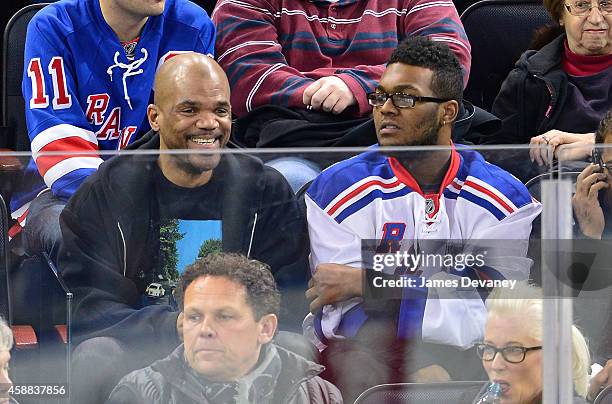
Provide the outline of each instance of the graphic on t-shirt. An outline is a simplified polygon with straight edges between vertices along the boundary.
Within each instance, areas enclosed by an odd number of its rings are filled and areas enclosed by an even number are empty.
[[[222,229],[221,220],[193,220],[171,219],[169,220],[163,220],[160,226],[160,273],[165,279],[172,280],[177,280],[184,271],[187,266],[191,264],[198,258],[217,251],[221,251],[222,245]]]

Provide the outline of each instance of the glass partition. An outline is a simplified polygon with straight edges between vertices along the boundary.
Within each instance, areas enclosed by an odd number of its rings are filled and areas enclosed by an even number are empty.
[[[612,148],[607,144],[598,143],[594,146],[565,146],[558,153],[559,157],[558,180],[559,186],[567,189],[563,198],[559,200],[559,208],[567,212],[570,219],[567,231],[570,235],[564,238],[560,251],[561,263],[556,284],[558,289],[564,288],[568,291],[574,316],[566,322],[572,321],[587,339],[591,354],[592,376],[595,376],[608,361],[612,354],[611,338],[612,334],[612,239],[610,230],[612,225],[612,199],[609,183],[612,178],[608,167],[612,157]],[[604,387],[593,383],[591,387],[591,400]]]
[[[597,264],[597,276],[576,290],[575,270],[567,282],[558,270],[576,256],[567,253],[579,240],[566,236],[571,197],[564,194],[562,162],[553,168],[550,149],[453,147],[269,150],[228,149],[210,152],[209,145],[194,144],[194,150],[160,152],[153,142],[145,149],[100,154],[105,163],[77,188],[80,167],[92,163],[91,156],[50,153],[35,156],[40,167],[62,159],[61,169],[44,171],[44,182],[27,168],[31,156],[2,154],[20,161],[22,169],[5,175],[3,194],[10,197],[12,212],[9,275],[13,325],[31,325],[39,337],[38,346],[29,351],[20,346],[13,359],[13,384],[54,384],[66,386],[66,394],[49,397],[59,401],[86,395],[101,397],[123,393],[145,380],[167,386],[184,381],[206,396],[227,394],[260,403],[272,387],[256,383],[250,375],[272,376],[277,391],[293,395],[299,383],[317,374],[340,388],[346,402],[353,402],[370,387],[387,383],[421,383],[418,388],[455,389],[459,402],[474,402],[487,394],[498,394],[510,403],[518,397],[543,395],[544,402],[566,402],[562,383],[571,373],[571,350],[564,343],[571,318],[562,302],[573,301],[577,324],[582,326],[594,353],[610,292],[598,286],[609,273]],[[50,258],[32,250],[53,225],[61,229],[60,246],[38,243]],[[280,304],[274,296],[272,278],[280,294]],[[64,208],[63,196],[76,189]],[[303,365],[316,370],[302,375]],[[302,358],[326,366],[320,369]],[[128,372],[148,368],[123,379]]]

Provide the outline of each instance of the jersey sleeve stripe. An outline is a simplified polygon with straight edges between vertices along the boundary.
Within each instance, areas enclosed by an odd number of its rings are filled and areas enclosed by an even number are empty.
[[[357,212],[371,203],[376,199],[385,200],[389,200],[402,197],[414,191],[402,184],[396,188],[389,190],[380,189],[379,187],[367,189],[365,195],[356,200],[352,203],[336,213],[332,218],[338,223],[342,223],[347,218]]]
[[[37,134],[31,143],[31,149],[33,153],[37,153],[47,145],[58,140],[71,137],[78,137],[83,139],[96,146],[96,150],[98,143],[95,134],[91,131],[86,130],[69,124],[60,124],[48,128]]]
[[[60,162],[69,158],[80,157],[97,157],[97,148],[89,142],[78,137],[70,137],[50,143],[34,156],[38,170],[43,178],[47,171]],[[61,154],[54,153],[52,154],[45,154],[45,152],[64,152]],[[78,153],[71,152],[76,149]]]
[[[492,203],[490,199],[486,199],[474,194],[478,193],[476,192],[472,193],[467,191],[467,189],[461,193],[460,197],[473,203],[485,209],[495,216],[500,221],[506,218],[507,216],[499,207]]]
[[[327,210],[331,207],[337,204],[340,200],[344,199],[347,195],[351,193],[356,189],[360,187],[364,184],[373,180],[379,181],[384,184],[391,184],[397,181],[397,180],[392,173],[390,178],[386,178],[375,175],[371,175],[360,180],[352,184],[341,192],[340,192],[329,202],[327,204],[323,210]]]
[[[504,217],[509,215],[514,212],[510,210],[509,211],[508,207],[501,204],[499,200],[497,200],[490,195],[484,192],[482,192],[476,188],[471,187],[467,181],[466,185],[463,189],[468,193],[479,199],[488,202],[491,206],[495,206],[495,208],[504,214]]]
[[[334,204],[326,211],[331,217],[337,211],[344,206],[342,205],[348,205],[355,201],[351,201],[353,198],[360,199],[357,197],[365,191],[369,192],[368,188],[377,189],[387,190],[391,190],[395,188],[399,185],[403,185],[397,178],[393,178],[391,182],[384,181],[381,179],[370,180],[354,189]]]
[[[489,194],[494,195],[499,199],[503,201],[504,203],[510,207],[512,211],[517,210],[517,206],[505,195],[496,188],[486,182],[482,181],[482,180],[472,176],[465,179],[472,184],[476,184],[483,188],[487,190]]]
[[[48,187],[52,187],[53,183],[65,175],[73,171],[84,168],[95,169],[104,161],[98,157],[75,157],[63,160],[49,169],[44,176],[44,180]]]

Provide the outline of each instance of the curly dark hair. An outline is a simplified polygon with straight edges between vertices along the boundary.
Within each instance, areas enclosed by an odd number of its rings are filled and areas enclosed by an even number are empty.
[[[396,49],[391,55],[388,64],[398,63],[430,69],[433,73],[431,87],[436,97],[451,99],[461,102],[463,91],[463,72],[462,67],[455,55],[446,44],[433,41],[425,37],[410,37],[401,42]]]
[[[606,113],[600,122],[597,130],[595,134],[595,143],[600,144],[604,143],[607,137],[612,135],[612,109]]]
[[[181,286],[176,297],[182,310],[184,306],[184,294],[189,285],[198,278],[204,276],[213,276],[224,277],[245,287],[247,302],[252,309],[257,321],[267,314],[274,314],[278,316],[280,304],[280,295],[275,281],[268,265],[236,253],[212,253],[203,258],[199,258],[185,269],[180,281]]]

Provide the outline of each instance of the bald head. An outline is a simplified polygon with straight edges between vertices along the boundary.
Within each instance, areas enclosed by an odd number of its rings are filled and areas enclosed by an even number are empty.
[[[191,52],[174,56],[162,64],[155,76],[154,91],[154,103],[157,105],[169,99],[169,95],[175,95],[187,86],[193,86],[193,80],[204,80],[222,86],[227,91],[228,97],[230,92],[228,80],[223,70],[216,61],[210,57],[199,53]]]
[[[148,106],[147,115],[151,128],[159,133],[160,150],[193,150],[191,154],[162,154],[159,158],[159,165],[165,177],[175,184],[184,187],[194,187],[204,185],[211,177],[212,171],[220,162],[220,154],[210,153],[222,148],[227,144],[231,133],[231,112],[229,83],[225,74],[219,65],[210,57],[196,53],[185,53],[173,57],[161,65],[156,75],[155,84],[154,104]]]

